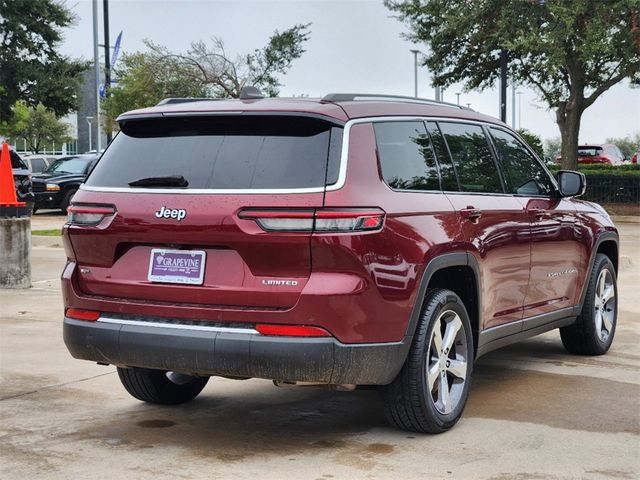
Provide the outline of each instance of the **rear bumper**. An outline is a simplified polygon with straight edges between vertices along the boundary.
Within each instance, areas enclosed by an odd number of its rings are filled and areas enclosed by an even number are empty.
[[[333,338],[309,338],[264,336],[249,328],[240,329],[207,327],[179,324],[159,324],[140,321],[101,319],[95,322],[81,321],[65,317],[63,331],[65,344],[73,357],[125,367],[139,367],[175,371],[191,374],[264,378],[287,381],[302,381],[335,384],[381,385],[390,383],[401,369],[409,348],[409,341],[368,344],[344,344]]]

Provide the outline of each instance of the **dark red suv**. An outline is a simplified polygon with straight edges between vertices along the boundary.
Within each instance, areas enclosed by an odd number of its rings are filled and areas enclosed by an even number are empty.
[[[555,181],[533,152],[513,131],[497,120],[457,106],[407,98],[335,93],[320,99],[260,99],[254,92],[234,101],[167,101],[155,107],[127,113],[118,118],[121,130],[75,196],[63,231],[68,262],[62,276],[65,309],[64,340],[73,357],[117,366],[122,385],[138,400],[173,405],[194,399],[212,376],[273,379],[275,383],[323,384],[345,390],[367,385],[379,385],[389,421],[404,430],[439,433],[452,427],[460,417],[467,398],[474,360],[488,351],[559,327],[563,344],[572,354],[605,354],[614,338],[617,310],[618,232],[601,206],[575,199],[584,192],[584,176],[563,170]]]

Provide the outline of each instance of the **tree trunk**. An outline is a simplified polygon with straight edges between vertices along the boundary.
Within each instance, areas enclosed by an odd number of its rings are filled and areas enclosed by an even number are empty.
[[[571,102],[568,104],[564,104],[558,107],[556,111],[557,121],[561,135],[561,168],[567,170],[575,170],[577,167],[578,142],[581,118],[583,111],[582,105],[576,102]],[[572,103],[573,105],[569,106]]]

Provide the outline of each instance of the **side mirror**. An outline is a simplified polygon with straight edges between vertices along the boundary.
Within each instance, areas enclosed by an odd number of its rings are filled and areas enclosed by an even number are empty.
[[[559,171],[557,176],[561,197],[569,197],[580,196],[584,194],[586,187],[586,179],[584,174],[574,171],[563,170]]]

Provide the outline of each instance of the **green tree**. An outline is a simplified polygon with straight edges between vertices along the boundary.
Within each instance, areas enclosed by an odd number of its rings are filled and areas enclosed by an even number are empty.
[[[71,140],[69,133],[69,125],[59,120],[53,112],[45,108],[43,104],[38,104],[35,108],[29,107],[23,102],[18,102],[14,107],[14,114],[9,122],[4,122],[0,128],[0,133],[14,139],[22,139],[26,141],[28,149],[35,153],[39,153],[45,145],[49,145],[56,144],[60,145]]]
[[[19,99],[34,107],[40,103],[62,116],[77,107],[77,93],[81,80],[81,73],[88,67],[87,63],[60,55],[56,50],[62,38],[62,29],[70,25],[74,19],[71,13],[61,2],[53,0],[0,0],[0,120],[7,120],[14,114],[12,107]]]
[[[295,26],[280,33],[276,31],[270,38],[266,46],[252,53],[232,58],[226,50],[222,39],[214,38],[211,45],[201,41],[192,43],[190,49],[183,53],[174,53],[162,46],[145,40],[146,51],[123,56],[121,67],[115,70],[116,85],[110,89],[110,96],[103,102],[109,127],[113,128],[115,118],[124,111],[150,106],[167,97],[192,97],[237,98],[245,86],[251,85],[261,88],[268,96],[277,96],[280,84],[278,76],[286,73],[294,61],[304,53],[303,45],[309,38],[308,24]]]
[[[434,83],[443,87],[462,81],[466,89],[484,89],[493,85],[499,77],[499,61],[501,48],[508,51],[508,76],[518,83],[533,88],[555,113],[562,140],[562,164],[564,168],[576,168],[578,138],[582,113],[609,88],[627,78],[636,83],[640,83],[640,53],[639,0],[526,0],[513,1],[493,0],[477,1],[455,0],[385,0],[385,5],[410,27],[407,38],[416,43],[425,43],[431,48],[422,60],[434,74]]]
[[[159,48],[149,42],[145,42],[148,46],[152,47],[149,52],[128,54],[123,55],[120,61],[120,66],[115,71],[115,76],[118,80],[116,85],[111,88],[109,97],[102,101],[106,119],[106,126],[111,130],[115,130],[115,119],[122,113],[129,110],[146,107],[158,103],[161,99],[169,97],[202,97],[207,95],[207,90],[198,79],[194,77],[192,69],[184,66],[176,59],[172,57],[161,58],[156,52]]]
[[[561,151],[561,140],[559,136],[550,139],[546,139],[544,143],[544,151],[545,155],[549,157],[553,160],[560,155]]]
[[[533,133],[526,129],[518,129],[517,132],[536,153],[539,157],[539,158],[543,159],[544,155],[544,151],[543,147],[542,142],[539,136]]]

